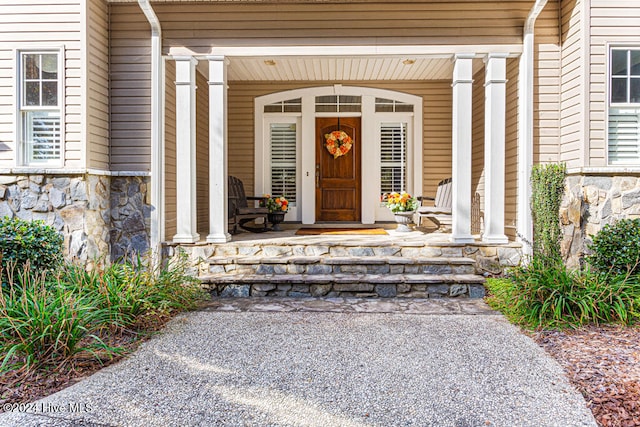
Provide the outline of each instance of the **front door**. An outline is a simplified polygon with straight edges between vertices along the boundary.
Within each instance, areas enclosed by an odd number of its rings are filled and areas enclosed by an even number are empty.
[[[361,194],[361,180],[360,139],[361,119],[357,117],[346,117],[344,118],[316,118],[316,221],[361,221],[361,210],[360,206]],[[343,131],[351,140],[351,147],[342,155],[339,150],[346,150],[344,134],[338,135],[338,141],[334,141],[336,134],[332,137],[332,143],[327,143],[327,137],[335,131]]]

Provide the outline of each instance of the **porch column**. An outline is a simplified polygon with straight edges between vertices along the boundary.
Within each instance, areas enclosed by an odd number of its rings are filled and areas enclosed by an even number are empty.
[[[173,241],[179,243],[193,243],[199,241],[200,237],[197,231],[196,188],[196,94],[195,77],[197,60],[190,56],[174,57],[176,65],[176,157],[177,216],[176,227],[177,233],[173,237]]]
[[[214,243],[222,243],[230,241],[231,237],[228,231],[228,211],[227,144],[227,63],[224,56],[213,56],[207,58],[209,62],[209,172],[209,225],[210,229],[206,241]]]
[[[474,241],[471,231],[470,209],[471,205],[472,149],[472,77],[473,71],[472,64],[474,54],[456,54],[454,61],[453,81],[452,144],[452,180],[452,230],[451,241],[457,243],[469,243]]]
[[[485,88],[485,203],[484,215],[485,221],[482,241],[489,243],[507,243],[508,239],[504,233],[505,185],[505,158],[506,94],[506,54],[489,54],[486,59]]]

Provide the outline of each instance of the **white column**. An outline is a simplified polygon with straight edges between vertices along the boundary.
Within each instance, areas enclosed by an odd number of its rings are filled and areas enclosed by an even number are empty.
[[[485,194],[484,217],[485,221],[482,241],[489,243],[507,243],[508,239],[504,233],[505,185],[505,146],[506,104],[506,54],[489,54],[486,59],[485,88]]]
[[[228,231],[228,210],[227,133],[227,63],[224,56],[213,56],[207,58],[209,62],[209,187],[209,234],[206,238],[207,242],[222,243],[230,241],[231,237]]]
[[[451,242],[466,243],[475,242],[471,233],[471,220],[470,216],[471,204],[472,140],[472,94],[473,54],[456,54],[455,58],[453,78],[452,146],[453,161],[452,170],[452,229]]]
[[[195,76],[197,60],[189,56],[183,57],[174,57],[176,64],[176,153],[177,220],[176,226],[177,232],[173,237],[173,241],[179,243],[193,243],[199,241],[200,237],[197,232],[196,189],[196,94]]]

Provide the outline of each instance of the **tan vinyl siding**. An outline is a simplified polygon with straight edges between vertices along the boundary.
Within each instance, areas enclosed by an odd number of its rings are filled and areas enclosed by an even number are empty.
[[[607,45],[640,47],[640,2],[633,0],[591,0],[590,9],[590,38],[591,46],[589,54],[590,70],[589,105],[590,117],[590,143],[589,158],[590,166],[601,166],[606,165],[606,137],[608,106],[607,77],[608,79]]]
[[[582,36],[584,21],[582,14],[582,0],[570,0],[562,3],[561,14],[561,34],[562,50],[561,64],[562,68],[561,83],[561,147],[560,160],[567,163],[567,167],[578,167],[582,166],[584,139],[584,122],[582,106],[585,100],[583,83],[584,69],[584,52]]]
[[[203,237],[209,234],[209,91],[207,79],[200,73],[196,71],[196,85],[198,89],[196,93],[196,162],[197,224],[197,230]]]
[[[373,1],[362,3],[331,3],[235,4],[231,3],[197,4],[158,4],[153,5],[162,23],[166,46],[180,46],[187,40],[193,40],[189,44],[199,51],[211,48],[211,39],[223,44],[236,44],[248,39],[259,39],[264,44],[343,44],[345,38],[356,38],[367,44],[466,44],[521,43],[523,23],[532,5],[530,0],[503,2],[489,1],[461,0],[446,2],[428,2],[395,4],[391,2]],[[547,22],[543,19],[539,25],[557,26],[556,22]],[[347,25],[327,25],[334,22],[347,23]],[[118,5],[117,8],[130,8],[135,6]],[[122,21],[118,24],[127,25],[128,21]]]
[[[88,166],[92,168],[109,169],[109,105],[108,97],[109,93],[108,46],[108,12],[106,3],[102,0],[89,0],[87,7],[87,36],[88,48],[87,52],[88,112],[87,122],[88,130],[88,139],[87,150]]]
[[[176,106],[175,65],[175,61],[167,60],[165,64],[165,121],[164,125],[165,141],[164,187],[165,207],[165,240],[171,240],[176,233],[177,210],[176,179]]]
[[[15,166],[16,148],[16,134],[15,115],[17,105],[15,82],[17,75],[15,49],[32,49],[58,47],[64,47],[65,97],[64,101],[65,119],[64,166],[71,168],[83,167],[83,118],[81,40],[83,2],[76,0],[24,0],[22,1],[0,1],[0,167],[11,167]]]
[[[543,163],[558,162],[560,154],[559,140],[561,141],[560,129],[561,123],[560,110],[561,106],[560,87],[560,50],[557,44],[540,43],[535,46],[534,85],[534,162]],[[512,89],[517,92],[517,86]]]
[[[484,86],[485,76],[484,68],[476,73],[473,78],[473,104],[472,119],[473,123],[472,150],[472,195],[478,192],[481,196],[483,202],[484,200],[484,171],[485,167],[484,162],[484,136],[485,128],[484,124],[485,118],[485,90]]]
[[[150,171],[150,113],[151,109],[150,74],[151,69],[150,58],[150,31],[149,24],[137,5],[126,7],[126,26],[113,24],[121,21],[121,7],[111,7],[112,18],[110,44],[111,105],[111,169],[115,171]]]
[[[452,108],[451,82],[445,81],[353,82],[341,82],[353,86],[362,86],[392,90],[423,97],[423,147],[424,159],[423,188],[425,195],[434,194],[440,180],[451,176],[451,114]],[[321,86],[340,82],[320,83],[316,82],[282,83],[260,82],[230,82],[229,93],[229,141],[234,141],[229,146],[229,174],[236,176],[243,180],[247,194],[253,194],[254,182],[254,100],[257,96],[316,85]]]
[[[505,234],[513,241],[516,237],[517,197],[517,159],[518,125],[517,121],[518,115],[518,97],[517,92],[519,63],[518,59],[511,59],[507,61],[506,114],[506,129],[505,140],[506,144],[505,148],[506,152],[505,165]]]

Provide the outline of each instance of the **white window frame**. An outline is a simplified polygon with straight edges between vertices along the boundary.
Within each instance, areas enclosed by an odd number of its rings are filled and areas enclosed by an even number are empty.
[[[301,124],[300,117],[300,113],[265,113],[264,126],[264,135],[268,136],[268,142],[265,147],[265,164],[263,180],[262,194],[269,194],[275,197],[280,196],[280,194],[273,194],[271,180],[271,151],[270,128],[272,124],[295,124],[296,128],[296,192],[295,196],[296,202],[289,205],[289,209],[285,217],[287,221],[299,221],[299,212],[298,208],[299,204],[301,187],[300,185],[301,179],[301,149],[300,138],[301,132],[300,128]]]
[[[64,80],[65,82],[64,66],[65,60],[63,47],[35,47],[30,47],[20,48],[15,50],[15,67],[14,67],[16,79],[15,94],[15,119],[16,151],[15,166],[20,167],[37,169],[48,168],[60,168],[64,166],[65,150],[65,101]],[[26,106],[24,101],[23,60],[23,56],[27,54],[56,54],[58,58],[57,83],[57,100],[58,104],[55,106]],[[29,111],[58,112],[60,117],[60,158],[48,160],[50,161],[28,163],[28,152],[25,139],[25,120],[24,113]]]
[[[640,166],[640,156],[634,161],[614,161],[609,154],[611,145],[609,130],[612,110],[622,110],[626,109],[631,110],[640,110],[640,102],[612,102],[613,91],[612,82],[614,78],[612,73],[613,59],[613,50],[636,51],[640,52],[640,44],[608,44],[607,49],[606,74],[607,84],[607,101],[605,130],[606,142],[606,152],[607,165],[612,166]],[[631,86],[628,73],[627,100],[629,97],[629,93]],[[638,139],[638,145],[640,145],[640,133]]]

